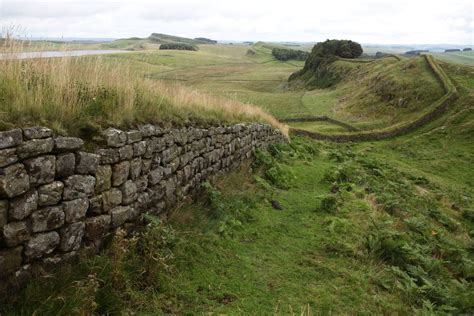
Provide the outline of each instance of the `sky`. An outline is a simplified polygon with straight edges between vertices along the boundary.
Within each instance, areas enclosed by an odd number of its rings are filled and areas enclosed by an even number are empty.
[[[0,0],[0,27],[5,28],[15,27],[20,36],[33,37],[119,38],[136,36],[145,37],[154,32],[189,37],[206,37],[219,40],[307,41],[314,42],[330,39],[349,39],[364,43],[395,44],[474,44],[474,0],[283,0],[153,0],[104,0],[100,1],[78,0]]]

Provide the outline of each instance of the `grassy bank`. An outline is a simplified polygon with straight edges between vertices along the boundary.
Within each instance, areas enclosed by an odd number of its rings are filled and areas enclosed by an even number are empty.
[[[86,137],[91,133],[105,126],[128,126],[140,123],[172,124],[176,125],[191,124],[203,125],[255,121],[266,122],[284,130],[286,128],[260,108],[234,100],[208,95],[180,85],[145,78],[141,69],[121,60],[98,57],[65,57],[58,58],[18,59],[0,60],[0,109],[0,129],[6,129],[18,126],[37,125],[49,126],[62,133]],[[13,53],[22,52],[22,43],[12,40],[3,41],[3,51]]]
[[[269,153],[258,153],[255,163],[219,180],[215,185],[204,185],[196,203],[186,203],[173,212],[166,223],[151,217],[149,226],[132,239],[127,239],[119,232],[110,246],[101,255],[60,271],[29,284],[19,297],[9,299],[5,314],[54,313],[60,315],[73,311],[82,314],[97,313],[194,314],[209,313],[232,314],[314,314],[448,312],[468,313],[473,311],[473,289],[472,220],[473,194],[468,160],[457,158],[458,168],[449,170],[439,168],[444,162],[451,161],[461,149],[468,155],[473,152],[450,135],[438,138],[452,151],[437,154],[430,164],[437,164],[438,170],[422,163],[411,165],[403,142],[410,142],[412,155],[427,155],[431,149],[426,141],[430,136],[422,134],[418,138],[401,140],[402,143],[381,143],[353,145],[324,144],[301,138],[294,139],[291,145],[279,146]],[[274,209],[269,201],[278,201],[282,209]],[[466,176],[458,177],[455,170],[466,170]]]

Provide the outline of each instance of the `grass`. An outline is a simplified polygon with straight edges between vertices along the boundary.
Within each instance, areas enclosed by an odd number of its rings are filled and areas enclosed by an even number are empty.
[[[19,295],[0,298],[0,313],[5,314],[117,314],[121,313],[154,314],[292,314],[468,314],[474,312],[474,257],[473,253],[474,223],[473,159],[474,155],[474,113],[472,105],[474,81],[470,67],[442,62],[442,67],[459,92],[459,98],[443,115],[408,135],[378,142],[332,144],[296,137],[288,144],[257,153],[255,163],[247,165],[212,184],[205,184],[195,202],[187,201],[172,212],[166,222],[150,217],[148,226],[129,240],[119,231],[112,243],[99,255],[61,269],[29,284]],[[128,62],[131,69],[157,85],[156,79],[181,82],[189,88],[258,105],[281,117],[320,115],[351,119],[363,128],[383,127],[386,122],[403,121],[422,112],[444,92],[422,59],[385,59],[369,64],[352,64],[339,60],[335,66],[352,78],[332,89],[308,91],[287,91],[284,78],[300,66],[271,60],[269,49],[260,44],[255,46],[256,55],[246,56],[248,46],[228,45],[202,46],[199,52],[147,52],[103,57],[101,63],[113,65]],[[377,96],[392,94],[397,97],[418,98],[400,109],[388,101],[377,103]],[[310,130],[334,132],[338,128],[322,122],[294,124]],[[283,210],[273,209],[270,201],[278,201]]]
[[[0,60],[0,89],[2,97],[0,99],[0,129],[6,129],[18,126],[33,125],[47,125],[62,133],[86,137],[105,126],[130,126],[140,123],[173,124],[178,125],[191,123],[203,125],[257,121],[269,123],[285,131],[285,126],[278,123],[275,119],[260,108],[231,99],[208,95],[175,83],[170,83],[144,78],[143,70],[118,58],[89,57],[85,58],[64,57],[22,60]],[[3,51],[16,52],[22,51],[21,41],[7,40],[3,42]]]
[[[60,315],[75,311],[82,313],[201,314],[205,313],[220,314],[402,314],[443,312],[472,313],[472,272],[473,256],[470,250],[474,225],[465,214],[473,207],[472,171],[465,169],[466,175],[458,177],[454,170],[433,169],[421,160],[413,165],[413,155],[427,155],[432,148],[427,140],[434,136],[422,132],[417,138],[405,137],[396,142],[383,142],[352,145],[325,144],[302,138],[295,138],[290,145],[276,147],[271,153],[257,153],[256,162],[220,179],[215,185],[206,184],[196,203],[186,203],[173,212],[166,223],[150,217],[151,224],[136,237],[128,240],[118,233],[111,246],[100,255],[48,276],[48,282],[38,280],[29,284],[18,298],[3,298],[9,302],[4,314],[54,313]],[[473,154],[472,146],[462,144],[460,136],[454,133],[438,137],[446,150],[432,156],[431,165],[454,159],[461,150],[466,157]],[[458,157],[459,172],[469,166],[469,160]],[[277,200],[284,209],[276,210],[271,207],[270,200]]]
[[[445,62],[470,66],[474,66],[474,51],[463,51],[461,52],[439,53],[433,53],[433,54],[437,60],[438,59]]]

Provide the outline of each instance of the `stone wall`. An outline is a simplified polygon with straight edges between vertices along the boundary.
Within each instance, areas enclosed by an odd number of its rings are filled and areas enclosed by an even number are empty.
[[[267,125],[257,124],[239,124],[203,129],[198,128],[164,129],[150,125],[140,126],[137,130],[123,131],[111,128],[104,131],[98,142],[100,148],[92,152],[83,151],[84,141],[79,138],[55,136],[49,128],[35,127],[0,132],[0,283],[6,284],[3,280],[21,280],[37,266],[56,265],[75,256],[81,248],[98,248],[112,230],[140,220],[142,213],[160,214],[170,209],[183,197],[192,194],[199,184],[218,172],[225,172],[251,156],[252,150],[285,141],[285,137],[278,131]]]

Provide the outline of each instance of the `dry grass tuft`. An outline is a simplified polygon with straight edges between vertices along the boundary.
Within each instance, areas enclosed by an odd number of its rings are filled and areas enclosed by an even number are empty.
[[[63,134],[85,136],[108,126],[127,127],[142,123],[151,123],[163,125],[185,125],[189,124],[208,125],[242,122],[261,122],[270,124],[287,134],[287,126],[279,123],[275,118],[260,108],[233,100],[207,95],[176,84],[170,84],[146,78],[125,62],[102,57],[83,57],[38,58],[32,59],[0,59],[0,129],[31,125],[46,125]],[[25,50],[25,42],[13,39],[7,32],[0,41],[0,52],[15,55]]]

